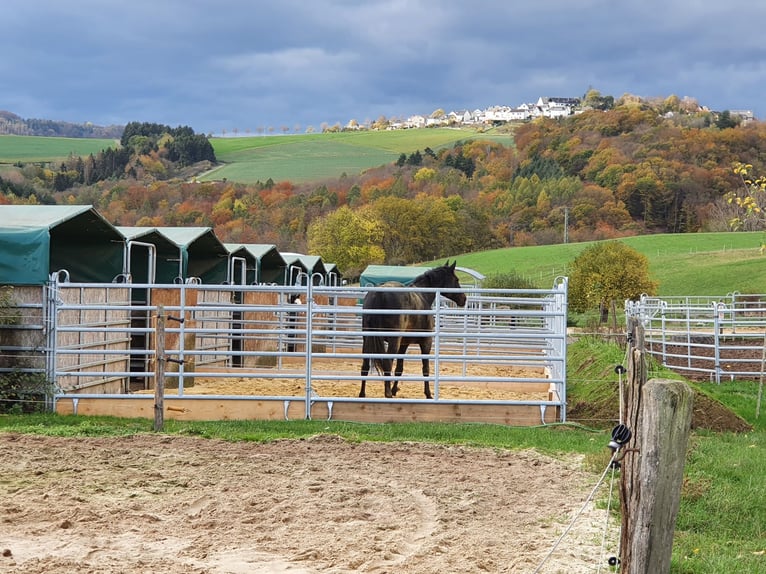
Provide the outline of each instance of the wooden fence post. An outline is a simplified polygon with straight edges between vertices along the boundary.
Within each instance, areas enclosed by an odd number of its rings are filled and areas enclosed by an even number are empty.
[[[620,572],[624,574],[664,574],[669,573],[675,524],[679,506],[685,459],[691,423],[694,392],[688,385],[681,381],[661,379],[646,380],[643,327],[637,319],[631,319],[629,326],[628,380],[625,395],[625,424],[633,433],[633,440],[627,446],[622,462],[620,495],[622,515],[622,525],[620,543]]]
[[[154,432],[162,432],[164,423],[164,399],[165,377],[165,367],[166,363],[165,354],[165,330],[166,318],[163,305],[158,305],[157,310],[155,333],[155,393],[154,416]]]

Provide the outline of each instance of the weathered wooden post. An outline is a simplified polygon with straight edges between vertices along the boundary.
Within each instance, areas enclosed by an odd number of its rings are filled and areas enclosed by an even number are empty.
[[[760,418],[761,405],[762,401],[764,383],[764,379],[766,367],[766,331],[764,335],[761,368],[760,378],[757,396],[755,416],[756,419]]]
[[[164,423],[164,399],[165,377],[165,366],[166,362],[165,353],[165,331],[166,319],[164,306],[159,305],[157,309],[156,325],[155,330],[155,392],[154,415],[154,432],[162,432]]]
[[[675,524],[679,506],[685,459],[690,429],[694,394],[691,388],[682,381],[655,379],[647,382],[643,327],[637,319],[631,319],[629,326],[628,384],[625,393],[624,422],[633,431],[633,440],[627,446],[622,462],[620,495],[622,514],[622,524],[620,544],[620,572],[624,574],[664,574],[669,573]]]

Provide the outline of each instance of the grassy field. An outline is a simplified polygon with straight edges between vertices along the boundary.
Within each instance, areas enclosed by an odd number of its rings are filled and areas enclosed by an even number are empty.
[[[362,172],[367,169],[395,161],[402,153],[409,154],[429,147],[435,151],[462,141],[479,138],[512,145],[513,135],[490,130],[482,133],[469,129],[436,128],[428,129],[277,135],[244,137],[212,138],[211,143],[221,165],[199,177],[200,181],[226,180],[245,183],[288,180],[294,182],[318,181]],[[85,156],[117,145],[116,141],[105,139],[85,139],[27,136],[4,136],[0,137],[0,167],[18,162],[55,162],[65,159],[71,154]]]
[[[429,147],[435,151],[461,141],[480,138],[512,145],[512,135],[489,132],[479,134],[473,130],[440,128],[409,130],[346,132],[335,133],[225,138],[215,138],[211,140],[218,160],[224,164],[200,177],[201,181],[225,179],[245,183],[264,182],[270,178],[274,181],[289,180],[293,182],[315,181],[339,177],[343,174],[353,174],[397,160],[401,153],[409,154]]]
[[[92,153],[96,154],[100,151],[109,147],[115,147],[119,144],[115,140],[105,139],[70,138],[26,136],[0,135],[0,164],[12,164],[18,162],[28,163],[41,162],[54,162],[66,159],[69,155],[82,156],[87,156]]]
[[[653,279],[659,282],[659,295],[671,296],[702,295],[717,296],[736,291],[743,293],[766,293],[766,256],[760,253],[759,249],[766,236],[763,232],[733,233],[660,234],[625,238],[620,240],[649,258],[650,272]],[[471,268],[485,274],[514,272],[528,278],[541,288],[550,288],[555,277],[565,275],[569,264],[591,243],[571,243],[557,245],[509,248],[460,255],[456,257],[459,266]]]

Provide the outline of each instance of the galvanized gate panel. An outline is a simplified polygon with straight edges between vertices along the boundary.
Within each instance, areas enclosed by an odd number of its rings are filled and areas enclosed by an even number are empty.
[[[69,295],[56,298],[55,366],[51,374],[62,391],[57,397],[87,399],[84,389],[126,397],[146,394],[153,386],[155,362],[152,318],[139,327],[129,319],[144,311],[153,318],[159,304],[175,321],[167,321],[165,354],[171,361],[165,374],[170,396],[186,399],[199,396],[198,381],[213,387],[216,380],[233,381],[242,392],[227,391],[222,397],[254,400],[251,404],[285,403],[285,418],[299,400],[308,419],[321,406],[325,414],[342,411],[341,404],[399,404],[427,404],[422,395],[394,399],[358,398],[361,358],[363,288],[308,285],[298,287],[227,285],[80,285],[58,285],[58,293],[89,293],[72,300]],[[430,311],[435,320],[432,353],[423,356],[415,346],[406,354],[404,375],[399,379],[411,394],[427,380],[434,392],[434,401],[455,412],[472,412],[483,407],[523,406],[539,413],[539,422],[550,421],[550,412],[556,412],[556,420],[565,420],[566,386],[566,279],[559,280],[551,290],[471,290],[464,309],[444,299]],[[469,391],[480,388],[490,397],[509,391],[511,395],[535,391],[535,398],[471,398]],[[368,376],[368,387],[382,388],[383,376],[373,371]],[[265,380],[278,383],[276,390],[246,390]],[[150,292],[141,305],[130,302],[131,292]],[[423,358],[431,361],[431,373],[425,380],[420,370]],[[146,380],[146,385],[131,386],[130,380]],[[120,380],[119,391],[109,385]],[[510,420],[501,410],[499,417]]]
[[[50,352],[53,357],[50,365],[53,370],[49,375],[55,382],[56,388],[64,392],[78,391],[86,389],[104,393],[117,393],[125,391],[130,362],[131,327],[130,288],[124,284],[84,284],[76,285],[54,282],[48,290],[52,311],[49,321]]]
[[[764,370],[764,345],[766,341],[766,295],[731,293],[724,297],[672,297],[664,298],[643,296],[637,301],[627,301],[625,307],[626,317],[638,317],[644,325],[647,351],[662,364],[689,377],[720,383],[722,379],[755,379],[760,377]]]

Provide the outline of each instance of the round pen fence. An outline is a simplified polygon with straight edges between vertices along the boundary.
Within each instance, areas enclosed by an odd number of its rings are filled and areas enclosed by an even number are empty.
[[[548,424],[566,419],[566,279],[560,279],[550,290],[510,290],[468,289],[466,307],[458,307],[437,291],[438,304],[428,311],[410,311],[433,315],[434,332],[401,332],[409,336],[432,335],[432,351],[424,356],[415,344],[406,353],[369,356],[405,360],[399,394],[390,400],[383,396],[384,376],[373,369],[366,378],[367,397],[359,398],[362,339],[364,335],[361,303],[366,291],[393,287],[360,288],[314,285],[291,287],[268,285],[230,285],[72,284],[53,277],[48,291],[47,375],[56,385],[55,407],[59,413],[154,417],[154,390],[159,368],[165,382],[164,411],[168,417],[188,420],[305,418],[368,421],[478,421],[517,425]],[[165,313],[160,362],[157,353],[157,312]],[[425,378],[420,368],[423,358],[430,362],[430,374]],[[424,382],[433,390],[433,399],[425,399]]]
[[[762,377],[766,360],[766,295],[745,295],[738,293],[731,293],[724,297],[674,297],[664,298],[643,296],[637,301],[627,301],[625,308],[626,316],[639,318],[644,324],[646,349],[657,361],[691,379],[712,381],[718,383],[724,380],[753,380]]]

